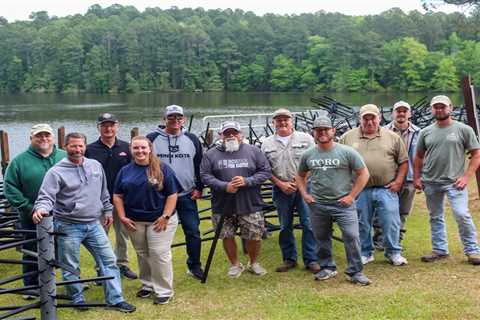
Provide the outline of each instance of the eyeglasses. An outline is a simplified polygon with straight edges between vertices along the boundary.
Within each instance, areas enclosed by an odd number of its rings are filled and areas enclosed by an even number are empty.
[[[180,121],[184,119],[184,116],[180,115],[170,115],[166,117],[168,121]]]

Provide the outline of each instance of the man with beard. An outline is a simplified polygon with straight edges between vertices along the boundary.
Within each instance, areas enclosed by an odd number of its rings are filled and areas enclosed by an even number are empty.
[[[165,121],[165,127],[160,127],[155,131],[146,136],[153,144],[155,154],[163,161],[169,165],[174,171],[183,191],[179,192],[176,208],[185,237],[187,256],[188,254],[187,265],[188,269],[187,274],[200,281],[203,277],[203,272],[200,259],[201,255],[201,240],[199,228],[200,221],[197,204],[196,200],[200,199],[202,195],[203,185],[200,178],[200,173],[199,169],[202,158],[203,152],[199,139],[193,134],[182,129],[185,122],[184,112],[181,106],[174,105],[166,106],[164,119]]]
[[[408,102],[399,101],[394,104],[392,114],[393,121],[384,127],[398,134],[402,139],[407,149],[408,155],[408,172],[405,180],[399,192],[399,210],[401,223],[400,230],[400,240],[403,240],[403,235],[406,231],[406,220],[412,209],[415,192],[415,188],[413,184],[413,160],[415,155],[415,151],[420,128],[410,122],[411,114],[411,107]]]
[[[33,126],[30,131],[30,139],[31,143],[28,149],[14,158],[7,168],[5,175],[5,196],[11,205],[19,211],[19,227],[24,230],[36,231],[36,227],[32,220],[32,209],[45,174],[50,168],[66,156],[65,151],[56,148],[54,144],[54,136],[53,129],[47,124],[38,124]],[[38,275],[31,275],[23,278],[23,282],[25,286],[38,285]],[[35,264],[23,264],[23,274],[38,271],[38,266]],[[23,249],[35,252],[37,251],[37,247],[36,243],[23,244]],[[25,240],[36,238],[36,233],[25,233]],[[22,260],[35,260],[31,256],[24,254]],[[26,300],[34,297],[25,296]]]
[[[357,213],[355,205],[355,199],[367,183],[369,176],[368,170],[359,153],[349,146],[334,143],[335,131],[331,121],[327,116],[321,115],[313,123],[314,136],[317,144],[317,148],[311,148],[302,155],[296,180],[298,188],[303,197],[310,207],[310,216],[318,247],[318,254],[321,270],[314,275],[315,280],[327,280],[337,275],[336,267],[332,253],[332,231],[333,221],[337,223],[342,232],[342,236],[348,263],[346,272],[351,282],[362,285],[367,285],[372,282],[362,273],[363,267],[361,256]],[[311,175],[312,189],[311,194],[307,189],[307,174]]]
[[[448,245],[444,215],[444,199],[446,195],[458,226],[460,235],[464,248],[464,253],[468,258],[469,264],[480,265],[480,249],[478,245],[476,229],[468,208],[468,196],[467,185],[470,177],[474,175],[480,164],[480,144],[472,128],[451,118],[453,106],[449,98],[443,95],[432,97],[430,105],[432,113],[436,120],[433,124],[421,130],[418,140],[416,155],[414,161],[414,183],[416,188],[424,191],[430,216],[432,252],[420,258],[424,262],[432,262],[449,257]],[[465,152],[472,154],[466,171],[465,169]]]
[[[68,157],[60,161],[47,172],[44,179],[34,206],[33,222],[37,224],[52,211],[55,221],[55,231],[65,234],[57,238],[59,262],[69,268],[62,270],[62,277],[64,281],[73,281],[79,279],[80,269],[80,244],[83,244],[94,257],[102,275],[114,278],[105,281],[104,288],[105,298],[108,308],[123,312],[135,312],[135,307],[124,300],[122,293],[120,274],[110,242],[104,229],[100,224],[100,220],[104,221],[104,227],[110,226],[113,220],[112,215],[113,206],[110,202],[106,178],[101,165],[98,161],[84,157],[86,137],[79,133],[71,133],[66,136],[66,149]],[[80,310],[86,310],[82,287],[78,282],[66,286],[73,303]],[[69,271],[74,269],[76,273]]]
[[[263,202],[261,195],[261,184],[271,177],[270,165],[264,154],[257,147],[242,143],[242,135],[239,123],[234,121],[227,121],[221,124],[220,134],[223,141],[221,145],[211,149],[206,153],[202,161],[200,170],[202,181],[211,188],[212,196],[212,220],[215,228],[218,224],[221,215],[225,215],[224,224],[220,233],[224,248],[231,265],[227,274],[229,277],[236,278],[240,276],[244,270],[244,266],[239,261],[235,239],[236,229],[240,228],[241,238],[245,240],[249,261],[246,269],[255,275],[262,276],[268,272],[257,262],[260,251],[262,235],[264,231]]]
[[[380,113],[378,107],[372,104],[368,104],[360,107],[360,127],[349,130],[341,138],[340,143],[351,146],[358,151],[363,158],[370,174],[369,182],[359,195],[356,203],[359,217],[360,236],[362,256],[362,263],[365,264],[374,261],[374,247],[371,233],[374,212],[377,216],[383,233],[384,255],[391,264],[395,266],[407,265],[407,260],[401,254],[402,249],[399,242],[400,228],[399,203],[398,195],[408,170],[408,155],[401,137],[391,131],[380,127]]]
[[[99,139],[86,147],[85,157],[94,159],[101,163],[105,173],[107,181],[107,188],[111,199],[113,199],[113,190],[116,177],[122,167],[130,163],[131,157],[128,143],[117,138],[117,132],[119,128],[119,121],[115,115],[108,113],[102,113],[97,120],[97,126],[100,133]],[[137,275],[129,268],[128,253],[128,232],[125,227],[121,222],[115,209],[113,215],[113,226],[115,233],[115,253],[117,260],[121,275],[128,279],[137,279]]]
[[[277,210],[281,228],[279,236],[279,242],[283,259],[283,264],[276,268],[276,272],[285,272],[297,266],[297,253],[295,237],[293,229],[294,211],[297,210],[302,230],[302,256],[305,267],[314,273],[320,272],[316,250],[315,239],[310,222],[308,207],[299,193],[295,177],[301,156],[305,151],[315,145],[312,136],[306,133],[295,131],[293,127],[292,115],[289,110],[282,108],[275,111],[272,117],[275,134],[266,138],[261,147],[272,167],[273,199]]]

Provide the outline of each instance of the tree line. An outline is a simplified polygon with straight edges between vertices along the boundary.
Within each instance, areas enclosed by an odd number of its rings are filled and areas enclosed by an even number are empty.
[[[352,16],[322,11],[297,15],[258,15],[240,10],[223,10],[146,8],[142,13],[132,6],[113,5],[105,8],[94,4],[86,13],[62,17],[49,16],[45,11],[31,13],[29,21],[9,22],[0,16],[0,91],[5,92],[135,92],[148,90],[223,91],[372,91],[393,90],[420,91],[424,90],[453,91],[458,89],[460,78],[467,73],[480,80],[480,9],[468,14],[412,11],[408,14],[395,7],[378,15]]]

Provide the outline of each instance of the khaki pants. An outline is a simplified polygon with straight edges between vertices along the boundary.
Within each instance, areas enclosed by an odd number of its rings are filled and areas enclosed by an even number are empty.
[[[113,216],[113,226],[115,234],[115,245],[114,250],[117,260],[117,265],[128,266],[129,263],[128,258],[128,240],[129,234],[127,229],[121,222],[115,209],[114,211]]]
[[[153,291],[157,297],[170,297],[174,295],[173,286],[173,272],[171,246],[178,223],[178,218],[175,213],[169,220],[166,230],[161,232],[154,231],[152,222],[135,222],[137,229],[136,231],[129,231],[130,238],[137,254],[139,270],[139,276],[143,289]]]

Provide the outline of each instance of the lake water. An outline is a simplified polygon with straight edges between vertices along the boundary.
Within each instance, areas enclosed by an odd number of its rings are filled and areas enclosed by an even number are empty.
[[[140,94],[106,95],[84,94],[34,94],[0,95],[0,130],[7,130],[9,137],[11,159],[29,145],[29,130],[32,125],[38,123],[48,123],[55,129],[63,125],[66,132],[78,131],[86,134],[89,143],[97,138],[96,119],[100,113],[107,112],[113,113],[118,116],[121,122],[119,137],[128,140],[130,135],[130,129],[137,126],[140,130],[140,134],[146,134],[154,129],[162,121],[164,107],[171,104],[184,106],[187,117],[194,116],[192,131],[199,134],[203,129],[202,117],[209,115],[228,114],[268,113],[280,107],[286,107],[293,111],[302,111],[316,107],[309,99],[314,95],[302,93],[142,93]],[[430,98],[434,94],[424,93],[400,93],[358,94],[328,93],[329,96],[347,105],[357,106],[369,103],[374,103],[380,106],[390,106],[398,100],[403,100],[413,103],[426,95]],[[462,97],[457,94],[451,96],[454,104],[463,104]]]

